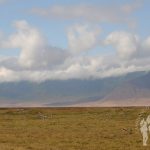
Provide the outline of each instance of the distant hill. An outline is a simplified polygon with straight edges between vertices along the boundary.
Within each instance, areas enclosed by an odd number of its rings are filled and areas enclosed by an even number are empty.
[[[105,103],[112,101],[113,101],[115,105],[136,105],[134,106],[143,105],[150,105],[150,73],[148,73],[144,75],[133,79],[123,83],[112,91],[111,93],[104,98]]]
[[[48,80],[44,82],[38,83],[26,81],[16,82],[8,82],[0,83],[0,100],[1,106],[29,106],[27,105],[34,106],[74,106],[76,105],[81,106],[85,106],[90,103],[92,106],[92,103],[97,106],[104,104],[113,104],[126,103],[127,100],[132,99],[148,99],[150,96],[150,73],[144,72],[134,72],[129,74],[117,77],[113,77],[100,79],[78,80],[77,79],[67,80]]]
[[[85,106],[150,106],[150,73],[146,73],[142,75],[141,75],[138,77],[133,78],[123,82],[115,88],[102,99],[99,100],[95,102],[86,103]],[[81,105],[84,106],[84,104]]]

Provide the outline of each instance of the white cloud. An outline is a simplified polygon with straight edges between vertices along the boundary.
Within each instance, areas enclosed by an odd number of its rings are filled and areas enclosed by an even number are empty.
[[[116,31],[118,32],[113,32],[109,35],[108,36],[105,41],[105,44],[108,45],[113,45],[115,49],[116,49],[118,54],[120,58],[125,59],[129,59],[133,57],[131,56],[134,56],[138,50],[139,46],[139,39],[137,35],[134,35],[130,33],[121,31],[120,32]]]
[[[150,56],[150,37],[147,38],[143,40],[141,39],[140,38],[138,35],[127,32],[121,31],[116,31],[111,33],[110,33],[104,41],[105,46],[106,45],[113,46],[116,51],[116,53],[120,59],[126,60],[137,59],[149,58]]]
[[[123,12],[124,11],[125,13],[129,13],[129,14],[140,8],[143,4],[144,0],[134,0],[132,3],[123,5],[121,8]]]
[[[137,35],[122,31],[116,31],[109,34],[104,41],[105,45],[114,46],[117,55],[111,51],[111,53],[103,56],[100,52],[97,56],[85,54],[84,55],[80,52],[85,51],[93,48],[97,44],[99,32],[100,31],[96,28],[93,29],[86,25],[81,26],[77,25],[69,29],[69,40],[71,51],[75,51],[79,54],[77,55],[73,53],[69,54],[71,52],[62,49],[53,47],[48,44],[46,37],[43,36],[39,30],[23,20],[15,22],[14,26],[17,31],[6,38],[5,39],[3,35],[1,36],[0,45],[1,48],[8,48],[12,50],[16,48],[20,49],[20,55],[18,56],[0,57],[0,82],[8,81],[13,81],[28,80],[32,81],[39,82],[47,80],[54,80],[58,79],[63,80],[75,78],[81,79],[98,78],[108,77],[112,76],[116,76],[130,72],[139,71],[149,70],[150,66],[150,37],[146,38],[145,40],[141,40]],[[101,47],[106,49],[108,47]]]
[[[56,5],[50,6],[47,8],[33,8],[31,12],[38,15],[47,17],[51,19],[68,20],[68,19],[71,20],[75,19],[76,20],[78,19],[83,21],[98,22],[117,23],[128,23],[126,24],[131,25],[134,23],[134,19],[132,17],[131,19],[131,14],[142,6],[143,2],[144,1],[139,0],[135,0],[133,3],[125,4],[110,3],[109,5],[89,5],[85,4],[71,5]]]
[[[98,36],[100,32],[100,30],[96,27],[90,26],[86,24],[87,25],[83,24],[85,25],[75,25],[69,28],[68,32],[68,36],[69,48],[71,50],[75,53],[86,51],[94,47],[95,47],[98,42]]]
[[[23,67],[30,69],[44,67],[48,67],[59,64],[63,62],[67,56],[67,51],[57,48],[49,46],[47,41],[45,37],[34,27],[30,26],[26,21],[22,20],[21,21],[17,21],[14,23],[15,29],[16,27],[16,32],[11,35],[10,35],[8,39],[1,42],[1,47],[6,48],[17,48],[21,49],[21,51],[18,60],[20,65]]]
[[[117,76],[125,74],[129,72],[149,70],[150,66],[150,59],[140,59],[138,60],[136,59],[128,61],[120,62],[120,61],[117,57],[107,56],[97,56],[93,57],[89,56],[85,57],[79,56],[80,57],[75,57],[71,59],[71,58],[67,60],[66,64],[63,65],[58,68],[46,70],[17,70],[9,69],[5,67],[0,67],[0,82],[3,82],[27,80],[37,82],[41,82],[47,80],[65,80],[74,78],[78,79],[101,78],[106,77]]]
[[[148,37],[143,43],[143,47],[148,51],[150,51],[150,37]]]

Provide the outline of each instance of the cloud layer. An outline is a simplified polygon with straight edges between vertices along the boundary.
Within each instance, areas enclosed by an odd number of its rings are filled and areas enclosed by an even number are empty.
[[[7,57],[2,55],[0,58],[0,82],[10,81],[31,80],[29,81],[41,82],[47,80],[65,80],[74,78],[79,79],[88,79],[101,78],[121,75],[129,72],[140,71],[144,70],[148,71],[150,67],[150,36],[145,39],[141,39],[140,36],[128,32],[122,31],[115,31],[108,34],[103,40],[100,34],[102,29],[97,26],[92,26],[88,24],[76,24],[70,27],[69,27],[67,35],[68,37],[68,50],[60,49],[62,48],[53,47],[49,44],[45,36],[35,27],[34,27],[24,20],[19,20],[21,21],[16,21],[13,25],[15,29],[15,32],[6,37],[1,34],[0,47],[2,49],[9,50],[20,49],[20,54],[14,57],[12,56]],[[97,51],[97,55],[89,55],[87,51],[92,51],[96,47],[102,49],[107,49],[107,47],[113,47],[113,53],[111,52],[104,55]]]
[[[112,3],[105,5],[89,5],[85,4],[75,5],[56,5],[50,6],[47,8],[33,8],[31,11],[32,13],[52,19],[65,20],[74,20],[74,19],[78,20],[82,20],[92,22],[98,22],[117,23],[126,23],[131,26],[136,22],[133,21],[133,17],[131,20],[131,14],[142,6],[143,2],[143,0],[134,0],[136,1],[132,2],[129,4],[120,5],[116,3]]]

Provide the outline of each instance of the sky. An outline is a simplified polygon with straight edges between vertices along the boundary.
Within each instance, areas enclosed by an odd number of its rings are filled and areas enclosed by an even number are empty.
[[[6,82],[27,80],[37,82],[41,82],[47,80],[87,79],[94,79],[115,76],[137,71],[150,71],[150,34],[149,30],[150,24],[150,17],[149,13],[150,7],[150,1],[146,0],[66,0],[8,0],[0,0],[0,78],[0,82]]]

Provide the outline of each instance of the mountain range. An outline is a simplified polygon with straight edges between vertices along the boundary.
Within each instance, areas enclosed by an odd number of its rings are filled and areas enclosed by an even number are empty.
[[[93,107],[102,106],[146,106],[150,104],[150,72],[140,71],[142,72],[137,72],[129,73],[125,75],[100,79],[89,79],[83,80],[79,79],[61,80],[49,80],[42,82],[37,83],[37,82],[24,81],[12,82],[6,82],[0,83],[0,101],[1,107],[24,106],[42,106],[46,107],[57,106],[95,106]]]

